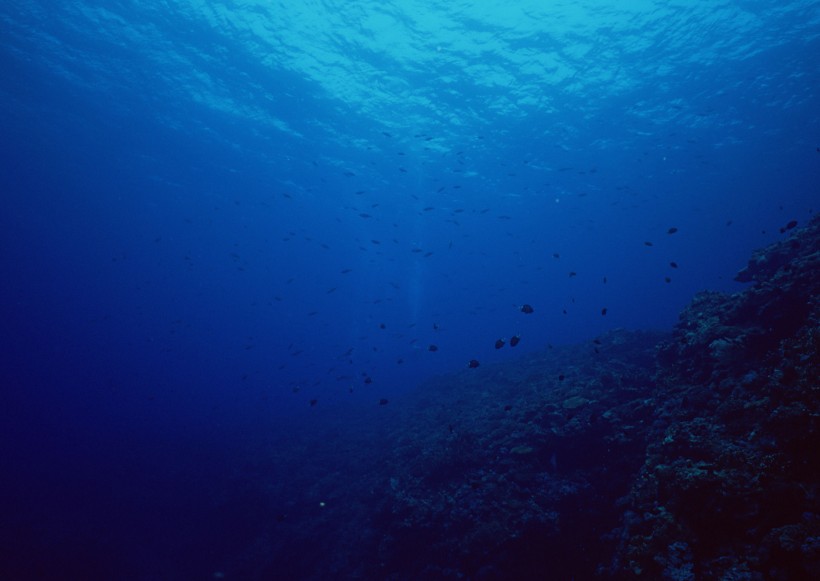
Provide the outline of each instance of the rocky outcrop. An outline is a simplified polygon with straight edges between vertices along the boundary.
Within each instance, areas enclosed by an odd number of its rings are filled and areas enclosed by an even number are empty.
[[[820,358],[820,220],[815,218],[805,229],[795,230],[789,238],[757,252],[737,280],[754,282],[751,288],[730,296],[713,293],[700,293],[683,313],[671,339],[659,345],[656,400],[658,420],[666,424],[665,432],[647,446],[646,461],[630,493],[630,509],[625,518],[617,563],[621,570],[647,578],[690,579],[820,579],[820,445]]]
[[[671,335],[616,331],[585,345],[552,350],[515,363],[443,378],[419,391],[415,404],[407,402],[407,420],[396,425],[385,496],[373,525],[378,534],[378,569],[366,573],[380,578],[501,579],[586,578],[617,579],[820,579],[820,367],[820,219],[790,231],[787,239],[756,253],[737,279],[753,285],[733,296],[708,291],[695,296]]]

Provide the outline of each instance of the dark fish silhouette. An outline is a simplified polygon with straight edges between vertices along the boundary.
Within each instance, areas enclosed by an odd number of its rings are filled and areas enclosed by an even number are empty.
[[[676,269],[678,268],[678,264],[676,262],[672,261],[671,263],[670,261],[670,267]]]
[[[495,349],[499,349],[503,347],[505,345],[505,341],[503,338],[501,339],[496,340],[495,345]]]
[[[558,379],[559,381],[563,381],[565,378],[564,374],[559,374]]]
[[[601,311],[602,316],[605,316],[607,313],[607,309],[605,306]]]
[[[310,402],[309,401],[311,407],[315,406],[318,402],[318,400],[316,399],[311,399]]]
[[[679,231],[677,227],[670,227],[667,232],[669,234],[673,234]]]
[[[644,245],[649,247],[653,246],[653,243],[650,241],[646,241],[645,240]]]
[[[379,401],[379,405],[385,405],[389,403],[389,400],[384,398],[381,398]]]
[[[779,228],[780,233],[783,233],[796,227],[798,222],[795,220],[791,220],[783,227]]]
[[[516,335],[512,336],[509,342],[510,346],[514,347],[518,345],[520,341],[520,335]]]
[[[527,314],[531,314],[535,311],[534,310],[532,306],[528,304],[525,304],[520,307],[520,311],[523,313]]]
[[[471,359],[468,363],[468,367],[472,369],[476,368],[480,365],[479,361],[475,359]]]
[[[434,344],[430,344],[428,347],[428,351],[433,352],[437,351],[438,349],[438,347]]]
[[[668,276],[665,277],[665,282],[668,283],[672,282],[671,281],[671,278]]]

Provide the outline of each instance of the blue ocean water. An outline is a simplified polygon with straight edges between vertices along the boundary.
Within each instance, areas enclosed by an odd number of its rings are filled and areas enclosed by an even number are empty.
[[[46,2],[7,0],[0,8],[0,326],[0,470],[7,551],[0,552],[13,578],[56,578],[58,571],[79,571],[87,578],[151,579],[220,577],[227,564],[274,534],[255,515],[278,514],[282,498],[315,510],[314,493],[302,484],[324,473],[308,459],[318,445],[343,468],[349,450],[338,442],[379,439],[366,430],[401,412],[401,397],[435,375],[464,371],[472,358],[485,367],[553,346],[576,344],[617,328],[669,330],[697,290],[736,292],[746,287],[732,280],[754,249],[779,239],[788,221],[806,222],[817,205],[820,179],[820,5],[811,1],[682,1],[452,2],[439,5],[411,0],[336,2]]]

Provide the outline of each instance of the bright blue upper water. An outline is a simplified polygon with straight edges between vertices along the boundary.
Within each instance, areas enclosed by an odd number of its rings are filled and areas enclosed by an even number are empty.
[[[817,206],[820,171],[820,7],[816,1],[690,1],[444,2],[232,2],[44,2],[7,0],[0,9],[0,317],[4,478],[12,493],[28,497],[21,522],[53,515],[89,496],[104,500],[90,509],[104,513],[118,501],[109,479],[168,478],[165,503],[187,494],[167,473],[180,450],[199,450],[203,466],[220,466],[250,438],[278,429],[307,430],[315,420],[356,424],[360,413],[438,373],[462,370],[471,358],[487,366],[553,344],[580,342],[617,327],[666,329],[698,289],[740,290],[732,278],[754,249],[781,237],[778,229],[793,219],[803,223]],[[518,334],[521,345],[494,350],[494,340]]]

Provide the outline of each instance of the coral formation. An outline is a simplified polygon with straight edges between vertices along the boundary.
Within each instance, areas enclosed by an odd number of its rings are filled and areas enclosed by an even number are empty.
[[[756,254],[737,278],[751,285],[735,295],[701,292],[682,313],[672,333],[613,331],[582,345],[550,348],[507,364],[487,365],[439,378],[360,419],[354,432],[329,423],[317,424],[310,443],[276,449],[284,464],[304,467],[277,481],[283,502],[270,531],[231,567],[219,567],[237,578],[447,579],[500,580],[560,579],[775,580],[820,578],[820,376],[818,350],[820,331],[820,218]]]
[[[820,446],[820,372],[817,367],[820,326],[820,220],[815,218],[808,226],[756,254],[736,279],[754,284],[733,296],[704,291],[683,311],[672,335],[615,331],[598,339],[594,347],[553,349],[510,366],[484,367],[477,373],[444,378],[422,390],[410,416],[395,429],[397,441],[390,466],[391,482],[375,524],[380,531],[378,575],[391,579],[431,578],[512,579],[568,578],[725,579],[781,579],[820,578]]]

